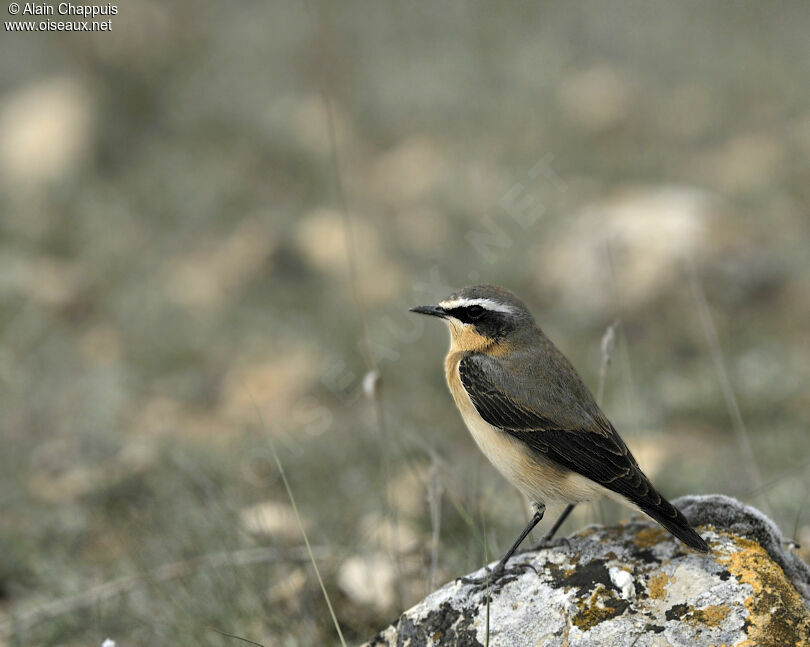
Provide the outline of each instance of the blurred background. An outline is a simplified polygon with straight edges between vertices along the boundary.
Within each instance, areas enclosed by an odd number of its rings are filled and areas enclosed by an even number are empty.
[[[147,2],[121,2],[110,33],[6,33],[0,45],[0,645],[191,645],[240,645],[229,633],[269,646],[340,644],[302,536],[303,526],[347,644],[366,639],[435,587],[498,557],[528,518],[524,501],[477,452],[446,391],[442,361],[447,343],[444,327],[406,312],[472,282],[500,283],[522,295],[547,333],[572,360],[649,475],[668,496],[716,492],[735,496],[764,510],[810,554],[808,442],[810,216],[810,11],[805,3],[489,3]],[[580,507],[562,531],[629,518],[629,511],[606,504]],[[301,523],[285,490],[274,452],[286,471]]]

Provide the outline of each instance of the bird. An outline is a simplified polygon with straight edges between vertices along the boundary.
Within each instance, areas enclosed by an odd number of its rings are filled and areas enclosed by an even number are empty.
[[[476,444],[498,471],[530,500],[534,514],[510,549],[486,577],[497,577],[504,572],[507,561],[543,517],[547,504],[566,504],[565,510],[543,540],[549,542],[576,504],[606,496],[645,513],[690,548],[705,553],[710,548],[676,507],[657,491],[568,359],[541,330],[526,305],[512,292],[496,285],[472,285],[455,292],[435,305],[412,307],[411,312],[441,318],[449,327],[450,347],[444,363],[446,380],[453,399]]]

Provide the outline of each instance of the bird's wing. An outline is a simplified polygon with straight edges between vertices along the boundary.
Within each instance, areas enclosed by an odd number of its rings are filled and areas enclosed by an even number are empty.
[[[540,364],[526,363],[526,356],[511,364],[483,354],[470,354],[459,362],[459,372],[462,383],[478,412],[486,422],[504,431],[554,462],[583,476],[626,498],[691,547],[704,552],[708,551],[707,545],[678,510],[656,491],[612,425],[602,413],[572,367],[556,348],[551,347],[551,351],[533,358]]]
[[[542,392],[526,382],[525,376],[510,374],[499,359],[481,354],[471,354],[460,361],[459,370],[461,380],[476,409],[485,421],[511,435],[554,462],[582,475],[636,503],[659,504],[661,499],[639,467],[623,441],[610,423],[598,409],[588,393],[589,401],[583,402],[566,392],[566,380],[559,380],[553,373],[545,376]],[[584,387],[575,375],[566,373],[565,379],[577,379],[576,390]],[[645,502],[650,497],[654,500]]]

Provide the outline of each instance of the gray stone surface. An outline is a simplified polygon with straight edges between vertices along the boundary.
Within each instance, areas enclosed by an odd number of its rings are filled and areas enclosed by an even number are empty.
[[[509,563],[513,567],[488,590],[452,581],[404,613],[396,622],[366,643],[367,647],[423,647],[445,645],[506,647],[533,646],[602,647],[606,646],[665,647],[724,645],[767,646],[810,645],[810,569],[786,547],[778,528],[759,511],[728,497],[714,495],[679,499],[676,503],[713,548],[709,556],[692,552],[651,522],[641,519],[613,527],[589,527],[551,548],[520,554]]]

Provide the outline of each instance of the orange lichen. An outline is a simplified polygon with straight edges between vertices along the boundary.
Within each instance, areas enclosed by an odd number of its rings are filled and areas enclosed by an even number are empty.
[[[671,611],[678,607],[677,619],[701,627],[715,627],[721,624],[728,616],[731,611],[730,608],[724,605],[711,605],[703,608],[697,609],[690,605],[683,604],[672,607]]]
[[[662,572],[651,576],[648,580],[647,585],[650,597],[656,599],[661,599],[665,597],[667,584],[671,581],[669,577],[666,573]]]
[[[642,529],[634,536],[633,543],[640,548],[650,548],[659,543],[669,535],[661,528],[657,526],[654,527],[650,526]]]
[[[729,607],[722,605],[711,605],[701,609],[695,609],[692,615],[695,621],[704,626],[709,627],[714,627],[719,625],[726,619],[730,612]]]
[[[617,597],[613,591],[599,584],[587,601],[577,602],[578,612],[571,620],[573,624],[583,631],[587,631],[596,625],[623,613],[628,604]]]
[[[724,566],[741,582],[749,585],[754,593],[744,601],[749,613],[748,639],[737,646],[756,645],[760,647],[781,647],[785,645],[810,646],[810,615],[797,591],[787,578],[780,566],[773,561],[763,547],[756,542],[723,532],[739,549],[733,552],[717,551],[717,561]]]

